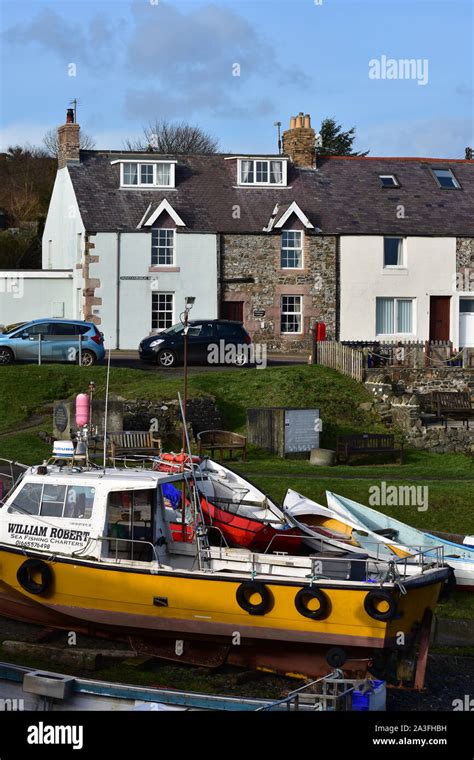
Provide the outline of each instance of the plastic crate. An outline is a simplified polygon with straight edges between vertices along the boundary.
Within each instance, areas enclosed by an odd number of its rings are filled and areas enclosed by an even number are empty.
[[[374,680],[371,683],[371,687],[366,691],[362,692],[355,688],[352,695],[352,711],[386,711],[386,681]]]

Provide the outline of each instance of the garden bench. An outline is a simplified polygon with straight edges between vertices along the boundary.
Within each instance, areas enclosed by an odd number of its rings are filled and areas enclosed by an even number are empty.
[[[161,439],[156,437],[154,433],[150,431],[122,431],[108,433],[107,437],[110,448],[111,459],[115,459],[118,454],[143,454],[156,455],[160,453],[161,447]]]
[[[234,451],[241,451],[244,462],[246,458],[246,450],[247,440],[245,436],[230,431],[214,430],[206,430],[198,433],[196,437],[199,448],[199,456],[202,456],[202,452],[205,450],[211,451],[211,457],[215,458],[214,453],[228,451],[231,459]]]
[[[393,434],[379,434],[365,433],[342,436],[338,436],[336,449],[338,462],[344,459],[347,463],[352,455],[375,455],[388,453],[397,455],[400,459],[400,464],[403,464],[403,444],[397,445]]]
[[[471,403],[470,393],[466,391],[450,392],[452,391],[433,391],[431,394],[433,411],[439,419],[443,420],[446,428],[449,419],[460,420],[465,423],[469,429],[469,419],[473,416],[474,412]]]

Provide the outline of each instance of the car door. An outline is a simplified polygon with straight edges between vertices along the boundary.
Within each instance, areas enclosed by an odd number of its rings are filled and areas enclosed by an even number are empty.
[[[51,357],[51,345],[47,339],[49,331],[49,322],[28,325],[15,336],[14,343],[14,349],[15,355],[18,360],[33,361],[38,361],[39,343],[39,337],[40,333],[42,337],[41,344],[41,356],[42,360],[49,360]]]
[[[202,322],[202,323],[191,325],[188,334],[188,358],[191,363],[208,363],[208,350],[210,345],[215,343],[214,326],[212,322]]]
[[[64,362],[68,361],[74,363],[78,355],[78,326],[72,323],[56,322],[51,322],[48,339],[51,349],[51,361]]]

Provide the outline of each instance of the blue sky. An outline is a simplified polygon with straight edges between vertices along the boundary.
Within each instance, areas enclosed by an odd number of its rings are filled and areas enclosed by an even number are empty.
[[[17,143],[40,143],[45,130],[63,123],[69,100],[78,98],[78,119],[82,129],[95,138],[97,148],[122,148],[124,138],[139,136],[142,126],[156,119],[184,120],[202,127],[219,138],[221,150],[255,152],[276,150],[275,120],[287,127],[291,116],[301,111],[311,114],[316,128],[324,117],[333,116],[347,128],[356,125],[358,150],[370,149],[370,155],[413,155],[463,157],[465,146],[474,144],[473,131],[473,3],[469,0],[250,0],[203,2],[199,0],[59,1],[38,0],[0,1],[0,150]],[[370,78],[369,61],[383,58],[396,60],[415,59],[425,68],[426,85],[415,78],[405,78],[392,67],[398,78]],[[233,76],[237,63],[241,76]]]

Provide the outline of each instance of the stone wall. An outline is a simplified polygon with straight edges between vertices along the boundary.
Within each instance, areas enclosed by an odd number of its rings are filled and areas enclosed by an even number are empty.
[[[427,424],[423,417],[429,392],[438,390],[457,391],[469,391],[474,404],[474,372],[460,368],[443,369],[434,368],[420,371],[402,369],[403,377],[394,378],[384,370],[373,371],[365,386],[373,395],[372,408],[387,425],[394,425],[404,433],[405,446],[440,453],[456,452],[474,453],[474,429],[448,424],[447,430],[440,422]]]
[[[304,269],[280,269],[280,234],[244,235],[226,235],[222,237],[220,270],[221,278],[221,301],[244,301],[244,322],[254,342],[265,343],[269,351],[297,352],[310,349],[311,343],[310,328],[315,321],[326,322],[328,339],[336,339],[336,237],[304,233]],[[303,333],[293,336],[280,334],[281,295],[303,295]],[[261,320],[253,315],[256,309],[264,309],[265,315]],[[301,225],[293,223],[290,229],[299,229]]]
[[[176,399],[157,401],[139,399],[137,400],[124,400],[124,430],[149,430],[152,426],[163,439],[179,436],[181,431],[181,417],[179,403]],[[195,436],[199,431],[207,429],[221,429],[223,424],[221,416],[214,399],[209,397],[189,398],[187,405],[187,417],[192,432]]]

